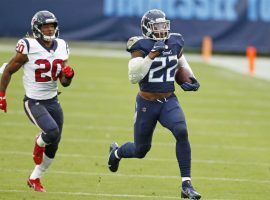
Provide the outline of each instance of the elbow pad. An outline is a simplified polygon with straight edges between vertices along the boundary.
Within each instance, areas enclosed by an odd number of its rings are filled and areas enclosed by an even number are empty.
[[[131,59],[128,64],[128,73],[129,81],[134,84],[137,83],[145,77],[149,70],[152,64],[153,60],[152,60],[147,56],[144,58],[140,57],[136,57]]]
[[[179,60],[179,66],[182,67],[186,68],[188,71],[191,77],[195,77],[192,70],[187,61],[188,60],[186,60],[184,55],[183,55],[179,58],[178,62]]]

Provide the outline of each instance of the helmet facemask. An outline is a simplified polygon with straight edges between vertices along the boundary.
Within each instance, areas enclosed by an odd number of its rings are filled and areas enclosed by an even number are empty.
[[[162,40],[167,39],[169,34],[170,28],[170,22],[169,20],[165,20],[161,18],[160,21],[161,22],[157,22],[160,20],[158,19],[157,18],[156,22],[151,22],[147,23],[149,24],[149,29],[151,30],[153,39],[158,40]]]
[[[59,30],[57,24],[58,23],[53,23],[55,28],[54,33],[52,36],[45,35],[43,32],[42,34],[41,27],[46,24],[40,25],[35,29],[38,31],[34,32],[33,33],[33,34],[35,38],[39,38],[43,39],[43,40],[48,42],[52,41],[57,38],[59,34]],[[35,33],[39,32],[38,33],[38,34]],[[48,24],[50,24],[49,22]]]

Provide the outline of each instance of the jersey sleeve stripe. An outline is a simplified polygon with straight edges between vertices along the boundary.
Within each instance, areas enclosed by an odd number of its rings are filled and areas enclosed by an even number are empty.
[[[30,45],[28,40],[25,38],[22,40],[26,43],[27,47],[27,51],[29,54],[30,49]]]
[[[53,46],[52,50],[55,51],[56,51],[57,47],[58,47],[58,43],[57,40],[52,41],[54,42],[53,45]]]

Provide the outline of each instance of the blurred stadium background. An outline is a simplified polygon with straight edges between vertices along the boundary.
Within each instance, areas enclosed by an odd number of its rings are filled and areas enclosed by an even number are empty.
[[[65,113],[65,120],[63,138],[56,161],[43,179],[43,183],[47,190],[47,194],[36,194],[26,187],[26,180],[33,167],[31,155],[34,135],[39,131],[28,120],[23,111],[22,100],[24,93],[21,80],[22,70],[14,75],[8,90],[8,114],[0,113],[0,199],[129,199],[180,199],[180,180],[174,150],[174,140],[168,131],[160,126],[156,130],[151,151],[144,160],[124,160],[121,164],[119,173],[113,174],[106,169],[109,142],[116,140],[119,144],[133,139],[132,130],[134,105],[137,86],[128,83],[127,74],[127,64],[129,56],[125,51],[125,42],[129,37],[140,34],[140,19],[144,12],[153,8],[161,8],[171,20],[171,31],[183,34],[185,41],[187,58],[202,86],[198,93],[186,93],[177,88],[176,93],[186,113],[190,136],[193,158],[192,172],[194,185],[203,195],[203,199],[215,200],[268,199],[270,195],[270,122],[270,95],[269,91],[270,69],[269,55],[270,51],[270,1],[266,0],[82,0],[67,0],[58,1],[52,0],[2,0],[0,8],[0,64],[8,61],[14,53],[15,45],[18,39],[31,32],[30,22],[33,15],[40,10],[48,10],[54,13],[59,21],[60,37],[68,41],[71,49],[70,64],[75,68],[76,74],[73,84],[70,88],[59,88],[63,93],[59,96]],[[249,46],[255,47],[257,52],[254,75],[250,76],[249,62],[245,54]],[[210,47],[205,39],[210,37]]]

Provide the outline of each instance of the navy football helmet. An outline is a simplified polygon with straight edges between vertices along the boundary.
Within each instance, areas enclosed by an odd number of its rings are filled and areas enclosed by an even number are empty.
[[[59,36],[58,21],[54,14],[48,11],[44,10],[45,11],[40,11],[35,14],[32,19],[31,23],[31,27],[33,32],[33,36],[36,38],[39,38],[44,40],[45,41],[51,41],[58,37]],[[41,30],[41,26],[47,24],[54,24],[55,30],[55,31],[54,35],[50,36],[44,35]]]
[[[162,11],[157,9],[153,9],[146,12],[142,18],[141,23],[141,28],[143,36],[150,39],[159,40],[164,40],[168,38],[170,29],[170,21],[166,19],[165,13]]]

